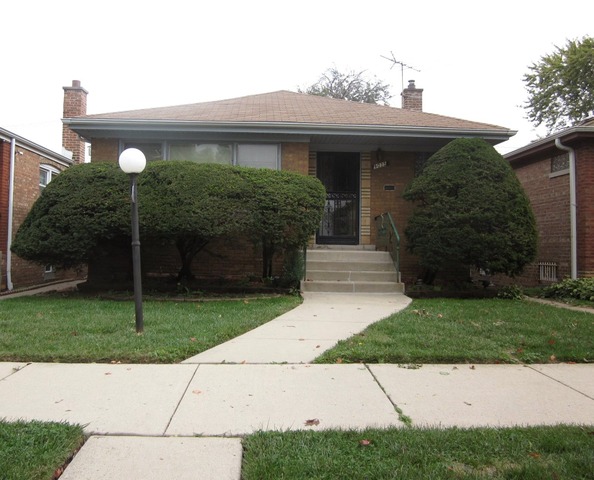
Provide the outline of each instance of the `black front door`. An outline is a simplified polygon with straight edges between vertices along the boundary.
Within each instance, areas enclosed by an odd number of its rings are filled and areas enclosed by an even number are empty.
[[[317,157],[317,175],[326,188],[327,198],[322,221],[317,234],[317,244],[358,244],[359,236],[359,195],[360,157],[359,153],[336,153],[318,152]]]

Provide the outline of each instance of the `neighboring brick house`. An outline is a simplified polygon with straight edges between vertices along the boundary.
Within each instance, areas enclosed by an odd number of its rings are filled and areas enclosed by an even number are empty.
[[[402,192],[422,163],[432,154],[452,140],[461,137],[479,137],[494,145],[509,139],[515,132],[502,127],[422,112],[422,91],[412,82],[402,91],[403,109],[282,91],[204,103],[66,118],[63,124],[91,143],[93,162],[116,162],[120,153],[129,146],[141,149],[149,161],[187,159],[288,170],[320,178],[328,192],[325,217],[315,239],[316,244],[372,246],[376,240],[375,216],[390,211],[398,229],[403,232],[413,206],[402,199]],[[193,264],[198,275],[229,275],[261,271],[251,249],[231,245],[223,259],[202,252]],[[403,282],[414,282],[420,273],[416,259],[407,253],[403,244],[401,268]],[[149,272],[167,273],[170,269],[163,257],[143,255],[143,268]]]
[[[539,237],[537,261],[526,268],[523,275],[512,280],[528,286],[551,283],[565,278],[594,277],[594,119],[589,119],[576,126],[564,130],[504,155],[514,169],[530,200],[535,214]]]
[[[10,251],[10,246],[18,229],[46,185],[57,175],[73,164],[85,162],[85,144],[78,135],[67,128],[63,129],[63,146],[65,155],[61,155],[0,127],[0,244],[1,274],[0,291],[7,291],[52,282],[68,280],[80,277],[82,272],[59,269],[52,265],[40,266],[22,259]],[[80,86],[80,82],[75,80],[70,87],[64,87],[64,102],[63,115],[68,118],[86,114],[86,91]]]
[[[0,230],[1,274],[1,291],[73,278],[74,273],[60,270],[51,265],[41,266],[28,262],[11,253],[10,248],[12,240],[43,188],[57,175],[72,164],[71,158],[60,155],[4,129],[0,128]]]

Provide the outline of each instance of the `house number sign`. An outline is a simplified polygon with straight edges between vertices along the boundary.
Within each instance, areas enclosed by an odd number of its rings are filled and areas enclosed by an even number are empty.
[[[373,169],[376,170],[387,166],[387,161],[383,161],[381,162],[376,163],[373,165]]]

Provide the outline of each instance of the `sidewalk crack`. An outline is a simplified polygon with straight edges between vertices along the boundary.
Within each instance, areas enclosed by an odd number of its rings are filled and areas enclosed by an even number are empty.
[[[162,436],[166,436],[167,431],[169,428],[173,419],[177,412],[191,384],[197,373],[200,366],[200,364],[198,364],[195,369],[182,394],[171,416],[163,432]]]
[[[533,371],[542,375],[578,393],[584,396],[589,399],[594,401],[594,398],[587,394],[551,376],[541,371],[540,371],[533,367],[529,364],[524,364],[525,367],[527,367]]]
[[[370,369],[368,364],[364,364],[365,367],[384,394],[392,405],[394,409],[398,414],[398,419],[408,427],[412,427],[412,420],[409,416],[405,415],[401,408],[395,403],[393,401],[382,385],[374,374]]]

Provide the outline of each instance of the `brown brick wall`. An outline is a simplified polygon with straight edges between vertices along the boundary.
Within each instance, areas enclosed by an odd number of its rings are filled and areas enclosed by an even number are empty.
[[[0,290],[6,289],[6,257],[8,237],[8,213],[10,158],[10,142],[0,141],[0,247],[1,257],[0,266]]]
[[[411,153],[393,152],[382,152],[379,160],[376,152],[372,152],[371,157],[371,217],[372,221],[371,236],[371,244],[376,243],[376,236],[375,217],[386,212],[390,212],[392,216],[401,239],[400,253],[402,280],[406,283],[410,284],[415,282],[418,275],[422,273],[418,264],[418,259],[406,251],[406,239],[404,231],[414,206],[411,202],[405,201],[402,197],[405,188],[414,179],[415,155]],[[384,186],[394,186],[394,190],[385,190]],[[379,167],[380,162],[387,162],[387,166]]]
[[[309,143],[283,143],[281,146],[282,157],[281,164],[281,169],[289,171],[299,173],[306,175],[308,174],[309,158]]]
[[[116,139],[93,139],[91,148],[91,152],[92,162],[117,162],[119,153],[119,141]]]
[[[577,219],[577,262],[578,276],[582,277],[594,277],[594,145],[591,140],[589,144],[584,143],[576,147],[576,183]]]

